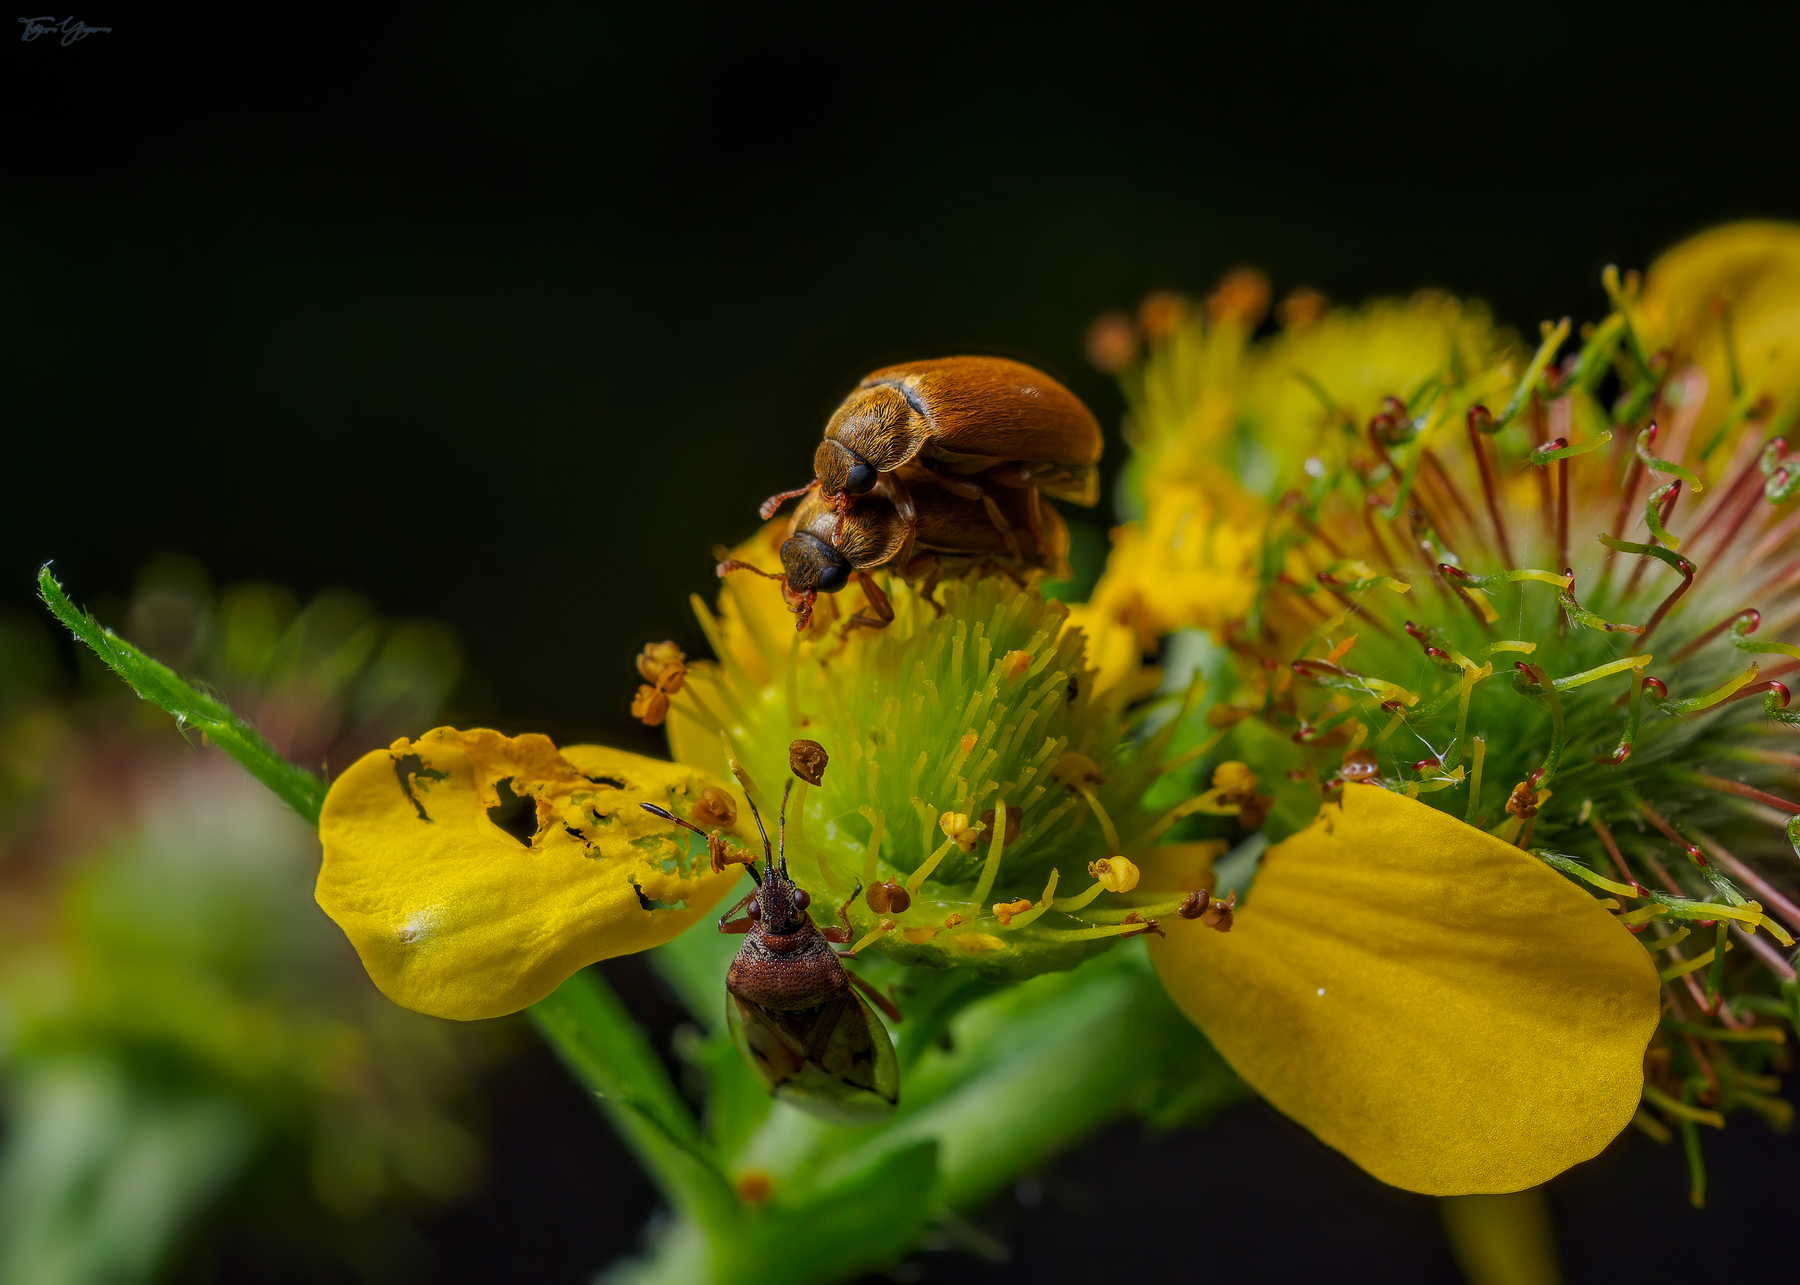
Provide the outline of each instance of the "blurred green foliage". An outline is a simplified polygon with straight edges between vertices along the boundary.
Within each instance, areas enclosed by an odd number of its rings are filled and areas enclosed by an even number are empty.
[[[221,755],[184,746],[167,716],[133,699],[84,652],[73,681],[35,619],[0,619],[0,1080],[7,1126],[0,1158],[0,1282],[132,1281],[155,1276],[206,1210],[228,1206],[323,1274],[392,1280],[413,1265],[409,1219],[467,1191],[480,1174],[482,1149],[461,1097],[470,1077],[504,1048],[506,1026],[445,1023],[394,1007],[375,992],[347,943],[310,897],[319,854],[314,830]],[[327,593],[303,605],[283,590],[253,585],[214,594],[198,566],[166,557],[147,567],[131,600],[100,605],[106,616],[177,672],[231,700],[292,760],[329,767],[433,722],[459,680],[456,641],[437,625],[386,623],[351,595]]]

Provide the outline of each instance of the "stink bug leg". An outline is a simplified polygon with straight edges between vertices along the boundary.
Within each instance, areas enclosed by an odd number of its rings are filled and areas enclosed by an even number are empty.
[[[840,905],[838,914],[843,926],[830,926],[821,930],[821,934],[827,941],[840,944],[852,941],[855,935],[853,927],[848,917],[848,907],[862,891],[862,883],[858,881],[851,895]]]
[[[902,1014],[895,1004],[872,985],[853,973],[846,970],[846,974],[853,985],[879,1008],[892,1022],[899,1023],[903,1021]]]

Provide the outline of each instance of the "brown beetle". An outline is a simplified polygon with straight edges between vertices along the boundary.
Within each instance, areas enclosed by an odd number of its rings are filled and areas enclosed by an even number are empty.
[[[761,509],[765,521],[783,501],[818,487],[842,516],[853,507],[850,498],[883,492],[904,517],[909,511],[906,480],[900,471],[909,465],[929,471],[970,499],[988,499],[987,510],[1000,523],[991,496],[1000,488],[1030,489],[1033,500],[1031,524],[1035,530],[1035,491],[1088,506],[1097,502],[1102,433],[1090,410],[1064,386],[1032,366],[997,357],[956,356],[890,366],[868,374],[833,414],[815,454],[815,484],[770,498]]]
[[[910,578],[923,577],[927,599],[944,571],[980,566],[1009,572],[1036,567],[1055,575],[1066,573],[1067,528],[1054,508],[1038,508],[1034,491],[1013,489],[969,499],[956,481],[910,465],[898,471],[908,502],[905,513],[885,495],[863,496],[846,516],[817,487],[809,488],[794,515],[780,553],[784,571],[778,575],[737,560],[719,563],[718,574],[747,569],[777,580],[802,632],[809,626],[817,592],[836,593],[856,578],[873,614],[858,612],[849,624],[883,628],[895,618],[890,601],[868,572],[887,566]]]
[[[719,920],[720,932],[747,935],[727,974],[727,1021],[735,1043],[766,1090],[809,1112],[840,1124],[859,1125],[877,1121],[892,1113],[899,1091],[898,1065],[887,1032],[869,1004],[872,999],[896,1023],[901,1016],[882,993],[845,970],[831,944],[853,940],[846,908],[861,891],[860,883],[839,909],[842,925],[818,929],[806,913],[811,896],[790,881],[785,855],[785,810],[793,782],[789,779],[781,801],[779,861],[773,853],[754,801],[745,793],[763,840],[765,873],[746,866],[757,886]],[[703,831],[655,805],[642,802],[645,810],[704,835]],[[743,918],[730,918],[740,907],[747,910]]]

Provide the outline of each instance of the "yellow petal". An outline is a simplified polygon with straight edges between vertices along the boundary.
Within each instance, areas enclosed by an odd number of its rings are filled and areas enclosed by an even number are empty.
[[[1371,786],[1351,784],[1315,825],[1271,849],[1229,934],[1167,916],[1167,940],[1151,940],[1151,954],[1173,998],[1244,1078],[1273,1104],[1386,1183],[1433,1195],[1509,1192],[1536,1185],[1600,1151],[1630,1120],[1640,1097],[1643,1053],[1659,1016],[1658,979],[1648,954],[1594,899],[1530,856],[1421,803]]]
[[[319,826],[324,852],[315,899],[347,934],[379,990],[397,1003],[427,1014],[465,1020],[503,1015],[533,1004],[586,964],[658,945],[686,929],[728,892],[742,874],[735,866],[713,875],[701,840],[638,807],[647,800],[687,818],[707,787],[723,784],[687,767],[597,746],[555,747],[547,737],[442,728],[363,756],[332,784]]]

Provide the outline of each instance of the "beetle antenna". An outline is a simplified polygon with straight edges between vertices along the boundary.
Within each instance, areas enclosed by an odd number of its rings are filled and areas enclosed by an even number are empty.
[[[771,845],[764,826],[751,794],[746,788],[745,797],[762,839],[766,864],[773,865],[773,857],[771,851]]]
[[[793,781],[791,777],[785,782],[781,809],[779,817],[780,857],[780,868],[781,876],[786,880],[788,873],[785,852],[785,812]]]
[[[716,567],[716,574],[722,577],[734,571],[745,570],[750,571],[760,576],[774,580],[785,582],[786,578],[784,574],[768,572],[750,563],[735,559],[728,559],[718,563]]]
[[[759,515],[763,521],[768,521],[786,500],[805,495],[819,485],[817,478],[803,487],[778,493],[763,502],[759,509]]]

